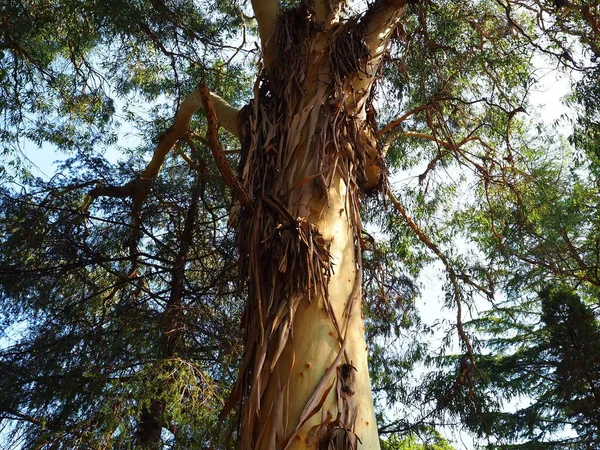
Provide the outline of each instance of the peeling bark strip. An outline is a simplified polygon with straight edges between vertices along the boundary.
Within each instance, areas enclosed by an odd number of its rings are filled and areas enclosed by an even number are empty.
[[[336,17],[337,2],[314,1],[283,12],[273,21],[273,0],[253,0],[264,52],[265,69],[255,85],[255,97],[239,116],[242,157],[238,174],[244,195],[231,219],[238,231],[241,280],[247,281],[248,297],[244,320],[245,352],[238,381],[222,413],[227,414],[236,405],[240,406],[238,449],[354,449],[360,446],[375,450],[379,447],[366,364],[367,357],[361,314],[361,263],[359,201],[363,192],[379,186],[385,172],[382,155],[379,149],[373,104],[374,80],[391,35],[405,10],[405,1],[379,1],[364,15],[340,25]]]
[[[247,194],[240,184],[226,159],[224,152],[218,138],[218,120],[214,102],[208,88],[203,80],[199,88],[199,92],[202,100],[203,106],[206,112],[208,123],[208,137],[213,156],[218,168],[226,183],[232,191],[235,198],[246,208],[252,210],[253,206]]]

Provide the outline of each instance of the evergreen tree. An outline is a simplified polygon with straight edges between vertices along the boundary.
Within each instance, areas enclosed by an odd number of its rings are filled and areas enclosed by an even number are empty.
[[[598,384],[600,377],[600,328],[597,317],[590,306],[569,288],[564,286],[544,289],[534,301],[496,308],[474,322],[478,328],[490,337],[485,346],[486,353],[478,355],[478,374],[477,379],[479,398],[493,399],[493,402],[481,402],[481,411],[470,418],[470,425],[481,433],[496,437],[486,448],[593,449],[600,445],[598,430],[600,411]],[[516,443],[508,445],[512,438]]]

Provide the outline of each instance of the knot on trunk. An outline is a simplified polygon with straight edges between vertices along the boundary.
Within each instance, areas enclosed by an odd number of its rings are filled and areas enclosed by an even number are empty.
[[[338,382],[340,383],[340,396],[343,398],[347,398],[355,394],[355,384],[356,383],[355,372],[357,372],[356,368],[350,364],[342,364],[339,369],[339,378]]]

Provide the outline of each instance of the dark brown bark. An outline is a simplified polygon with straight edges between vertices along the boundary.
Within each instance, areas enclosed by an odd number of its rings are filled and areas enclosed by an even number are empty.
[[[198,165],[198,172],[192,194],[192,200],[187,212],[183,231],[180,241],[180,248],[171,271],[171,289],[168,301],[160,321],[161,332],[163,341],[162,345],[163,359],[175,357],[180,349],[184,325],[182,321],[182,299],[184,294],[185,268],[193,239],[195,221],[198,209],[198,203],[204,184],[204,178],[207,170],[205,163],[201,162]],[[163,399],[156,398],[151,401],[150,406],[143,409],[141,413],[138,425],[138,443],[143,450],[153,450],[161,448],[161,436],[164,425],[164,413],[167,405]]]
[[[150,408],[143,408],[138,425],[138,443],[140,447],[145,450],[155,450],[161,447],[162,417],[165,407],[164,401],[158,400],[151,401]]]

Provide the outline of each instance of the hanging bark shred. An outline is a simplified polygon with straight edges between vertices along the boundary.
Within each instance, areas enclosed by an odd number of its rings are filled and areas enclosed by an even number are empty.
[[[318,425],[313,427],[310,432],[308,442],[310,446],[317,445],[319,450],[355,450],[360,440],[354,429],[356,419],[358,412],[355,401],[354,394],[355,394],[356,368],[350,364],[346,363],[337,366],[337,378],[336,391],[338,403],[338,413],[335,419],[330,415]]]

